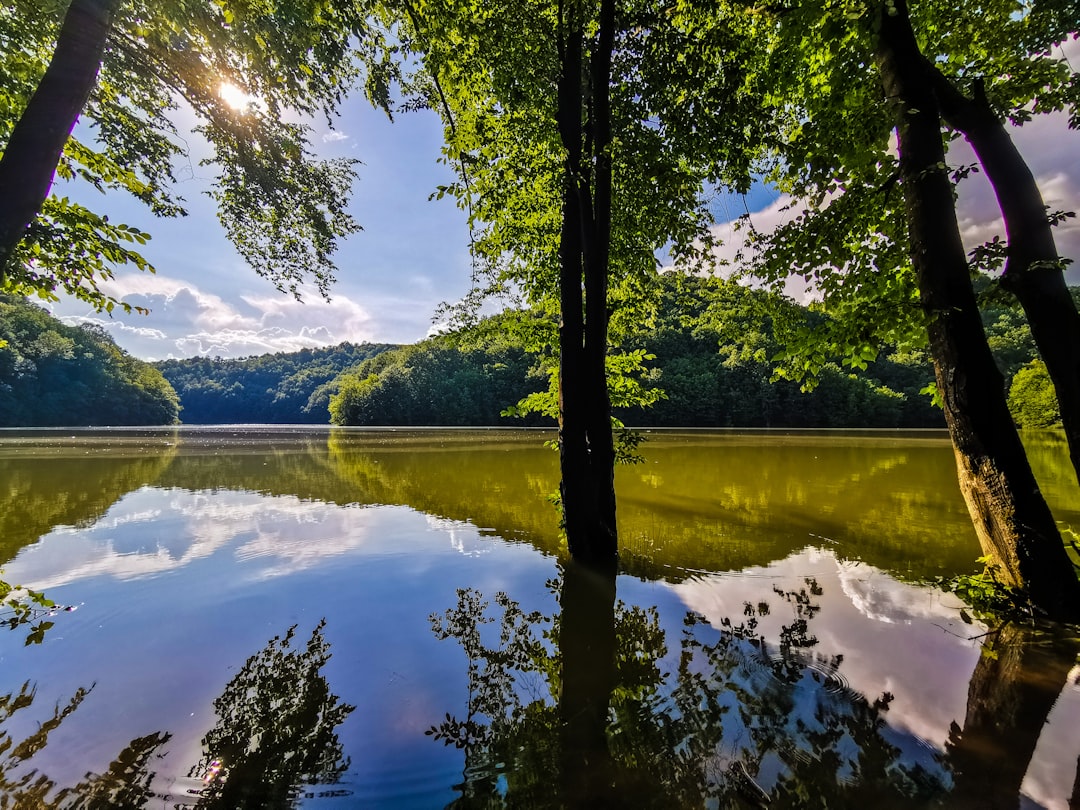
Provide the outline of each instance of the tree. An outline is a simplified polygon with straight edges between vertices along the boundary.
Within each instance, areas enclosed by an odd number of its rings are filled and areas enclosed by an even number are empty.
[[[107,38],[121,0],[72,0],[58,34],[55,53],[38,86],[9,135],[0,164],[0,189],[4,190],[0,204],[0,282],[6,278],[8,261],[48,195],[63,149],[95,85]]]
[[[123,352],[102,328],[87,326],[74,327],[65,325],[37,306],[21,299],[0,294],[0,426],[107,425],[153,425],[172,424],[177,421],[179,406],[175,391],[156,368]]]
[[[1022,428],[1042,428],[1061,427],[1061,415],[1052,382],[1045,363],[1040,360],[1034,360],[1017,371],[1011,383],[1008,393],[1008,405],[1017,425]]]
[[[622,362],[609,343],[649,319],[648,280],[656,270],[655,251],[670,243],[678,259],[707,252],[709,218],[701,187],[723,157],[724,108],[738,98],[737,54],[726,31],[714,28],[705,40],[672,22],[672,9],[649,0],[616,0],[479,4],[457,0],[417,5],[403,2],[392,22],[406,62],[421,59],[427,73],[407,75],[391,72],[411,95],[405,106],[430,106],[444,115],[447,160],[458,169],[459,182],[438,191],[453,194],[470,213],[479,286],[498,291],[512,285],[559,324],[557,398],[546,403],[560,423],[561,503],[571,554],[581,559],[610,560],[617,550],[613,469],[617,453],[612,434],[609,378]]]
[[[329,116],[355,74],[351,37],[362,32],[363,12],[358,4],[310,2],[255,7],[223,2],[204,7],[178,2],[147,5],[117,0],[74,0],[66,8],[23,2],[0,11],[0,43],[8,70],[0,84],[5,114],[0,126],[4,151],[0,163],[0,283],[5,291],[53,297],[57,287],[109,310],[117,303],[98,288],[117,264],[149,265],[128,246],[145,241],[146,235],[97,215],[63,197],[47,197],[55,175],[82,178],[101,190],[122,189],[135,195],[159,215],[183,215],[182,200],[172,193],[173,161],[188,154],[168,115],[182,99],[196,114],[220,171],[212,194],[229,237],[252,267],[295,295],[301,281],[310,277],[324,294],[333,274],[332,254],[339,239],[357,228],[344,209],[352,173],[349,161],[316,161],[310,151],[306,126],[289,122],[285,112]],[[254,100],[243,110],[232,109],[218,93],[224,83],[236,84]],[[70,135],[80,115],[89,120],[97,142],[92,146]]]
[[[912,260],[928,322],[928,331],[937,382],[956,454],[961,486],[983,547],[1003,569],[1005,584],[1028,590],[1034,601],[1059,617],[1080,615],[1080,583],[1070,565],[1059,531],[1037,485],[1008,411],[1001,374],[995,365],[982,326],[956,219],[952,186],[947,173],[937,104],[929,85],[922,81],[918,48],[903,0],[888,6],[882,3],[875,21],[877,39],[876,56],[886,98],[893,109],[898,133],[899,171],[909,229]]]
[[[778,37],[754,67],[755,83],[768,90],[782,139],[758,147],[774,167],[770,176],[808,206],[781,229],[765,238],[754,270],[781,284],[792,269],[821,291],[824,308],[836,316],[827,330],[795,332],[802,374],[821,367],[830,354],[839,353],[856,366],[873,357],[881,343],[913,344],[918,330],[928,337],[940,397],[956,452],[960,486],[984,548],[1009,585],[1027,589],[1031,598],[1051,612],[1074,616],[1080,609],[1080,588],[1066,558],[1058,530],[1037,486],[1005,405],[1004,383],[989,351],[956,222],[951,177],[945,159],[938,103],[905,4],[885,3],[847,9],[807,3],[791,14],[748,23],[768,36]],[[921,36],[949,40],[949,25],[932,17]],[[1020,75],[1024,67],[1023,49],[994,57]],[[973,42],[947,42],[958,55]],[[889,149],[894,129],[898,138],[898,156]]]
[[[1076,475],[1080,481],[1080,313],[1066,285],[1063,269],[1067,261],[1057,253],[1052,227],[1075,212],[1048,212],[1033,174],[1005,128],[1002,114],[1021,124],[1031,113],[1008,97],[1010,77],[994,82],[989,92],[999,94],[997,108],[990,100],[985,76],[974,75],[967,95],[935,62],[924,56],[923,63],[945,122],[966,136],[993,188],[1004,221],[1007,238],[1003,257],[999,250],[986,250],[983,255],[994,258],[995,270],[1005,260],[999,284],[1021,303],[1056,393]],[[1020,77],[1037,87],[1037,110],[1044,111],[1073,106],[1073,127],[1076,123],[1077,83],[1066,62],[1042,56],[1076,30],[1076,12],[1068,3],[1042,3],[1027,14],[1027,51],[1039,54],[1027,68],[1036,75]],[[1001,248],[993,242],[989,248]]]

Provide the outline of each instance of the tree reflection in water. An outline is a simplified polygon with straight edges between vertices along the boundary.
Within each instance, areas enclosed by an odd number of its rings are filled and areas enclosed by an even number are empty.
[[[460,590],[457,607],[431,618],[437,638],[458,640],[468,659],[468,698],[465,718],[447,717],[428,734],[465,752],[464,778],[453,806],[674,807],[700,806],[806,808],[1017,807],[1020,785],[1042,726],[1076,656],[1076,643],[1032,645],[1022,632],[997,633],[998,658],[984,657],[973,677],[964,733],[956,729],[946,751],[936,751],[886,724],[890,693],[870,699],[843,686],[840,658],[814,657],[812,627],[821,590],[812,578],[798,591],[775,590],[769,601],[745,605],[745,615],[714,630],[699,615],[686,614],[673,672],[663,672],[669,646],[656,609],[629,606],[615,599],[615,571],[596,572],[570,563],[564,567],[561,582],[548,583],[560,598],[560,615],[525,614],[505,593],[496,594],[494,608],[475,590]],[[793,613],[775,643],[756,634],[757,618],[782,604]],[[1008,746],[999,759],[1013,758],[1008,768],[979,752],[989,735]],[[498,624],[498,633],[482,630],[485,624]]]
[[[335,729],[355,707],[339,702],[321,671],[330,656],[330,648],[322,633],[326,619],[319,622],[303,650],[292,649],[296,626],[270,640],[264,649],[250,657],[213,704],[219,720],[203,739],[203,756],[188,774],[208,782],[195,807],[202,808],[292,808],[296,803],[302,785],[335,784],[350,765]]]
[[[947,747],[956,782],[951,806],[965,810],[993,810],[1017,807],[1017,799],[1029,764],[1048,716],[1066,683],[1080,651],[1080,639],[1048,626],[1005,622],[990,630],[969,684],[966,714],[963,727],[953,722]],[[1078,774],[1068,807],[1080,809],[1080,764],[1078,760]]]
[[[334,784],[349,766],[335,729],[355,707],[340,702],[321,672],[331,653],[323,634],[325,619],[318,624],[303,650],[293,648],[296,626],[270,640],[260,652],[251,656],[213,704],[219,720],[203,739],[203,756],[188,775],[205,781],[205,787],[172,807],[221,808],[291,808],[296,806],[303,785]],[[176,801],[176,797],[156,794],[151,786],[157,776],[150,766],[172,735],[158,732],[132,740],[102,774],[88,773],[77,785],[57,791],[56,781],[32,767],[31,758],[47,745],[50,734],[81,705],[94,687],[80,689],[25,738],[17,741],[6,728],[13,715],[32,706],[37,692],[28,681],[17,691],[0,697],[0,807],[33,810],[132,810]]]
[[[78,689],[64,705],[56,704],[51,716],[39,725],[34,733],[17,742],[5,727],[16,713],[32,706],[37,690],[25,681],[19,690],[0,697],[0,807],[40,810],[133,810],[147,806],[154,796],[150,786],[155,774],[149,767],[152,759],[170,738],[169,734],[155,733],[132,740],[102,774],[89,773],[77,785],[55,792],[56,782],[35,768],[23,769],[33,756],[47,745],[50,734],[78,708],[94,687]]]

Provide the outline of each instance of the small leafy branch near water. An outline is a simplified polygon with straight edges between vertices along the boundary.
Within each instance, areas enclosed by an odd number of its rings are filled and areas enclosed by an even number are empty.
[[[935,583],[944,591],[954,593],[971,608],[971,612],[975,618],[986,619],[1011,619],[1031,617],[1035,611],[1026,593],[1020,590],[1007,586],[998,579],[998,566],[992,564],[990,556],[983,556],[976,561],[985,567],[982,572],[974,575],[963,575],[951,578],[938,578]],[[959,617],[969,625],[972,621],[972,615],[962,608]]]
[[[59,606],[40,592],[18,586],[0,580],[0,626],[5,626],[13,630],[36,621],[30,628],[25,641],[26,646],[43,642],[45,632],[54,626],[54,622],[43,620],[61,611],[70,612],[76,610],[76,606]]]

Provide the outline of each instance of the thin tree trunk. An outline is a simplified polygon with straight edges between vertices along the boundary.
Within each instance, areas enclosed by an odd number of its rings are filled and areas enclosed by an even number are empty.
[[[932,89],[925,76],[904,0],[882,3],[877,19],[877,60],[885,94],[893,110],[899,138],[900,172],[909,232],[911,257],[920,288],[921,303],[928,316],[928,334],[938,387],[957,462],[960,485],[984,552],[992,558],[1005,585],[1024,589],[1031,600],[1052,615],[1071,618],[1080,614],[1080,584],[1067,557],[1059,531],[1036,483],[1005,402],[1004,382],[989,349],[968,272],[967,262],[956,219],[952,186],[946,170],[940,118]]]
[[[1000,284],[1016,296],[1025,311],[1034,339],[1055,387],[1074,470],[1080,482],[1080,314],[1068,289],[1044,201],[1032,172],[984,95],[981,82],[975,83],[973,97],[968,97],[934,67],[927,63],[944,120],[968,139],[994,190],[1005,225],[1007,237],[1007,258]]]
[[[593,98],[588,103],[583,92],[584,68],[584,37],[579,9],[572,1],[564,15],[565,36],[558,93],[558,125],[566,155],[560,251],[560,363],[559,392],[561,491],[563,514],[570,553],[575,559],[594,562],[612,559],[617,555],[614,483],[614,455],[606,381],[608,256],[610,237],[610,115],[607,105],[613,20],[613,1],[604,0],[599,48],[588,69]],[[583,117],[588,121],[588,131],[582,126]]]
[[[39,212],[49,193],[63,149],[96,83],[104,49],[120,0],[72,0],[61,27],[51,61],[41,81],[13,129],[0,160],[0,283],[10,272],[9,263],[14,250]]]

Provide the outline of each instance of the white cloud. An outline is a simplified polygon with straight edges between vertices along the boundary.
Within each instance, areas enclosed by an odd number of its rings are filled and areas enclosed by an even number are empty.
[[[95,314],[74,315],[58,313],[66,322],[92,322],[110,331],[119,344],[134,355],[149,359],[203,355],[231,358],[274,352],[289,352],[348,341],[361,342],[375,339],[375,326],[368,310],[347,297],[338,296],[328,302],[311,290],[302,302],[287,296],[249,295],[228,301],[187,282],[154,276],[131,274],[121,276],[109,284],[109,292],[123,302],[150,310],[148,315],[114,313],[114,317],[107,319]]]
[[[323,143],[330,143],[348,140],[350,136],[340,131],[328,131],[321,136]]]
[[[772,588],[799,591],[809,571],[823,591],[814,601],[822,608],[809,627],[818,642],[814,649],[825,657],[843,656],[839,673],[849,686],[872,700],[887,690],[896,696],[888,712],[889,724],[941,747],[948,738],[950,721],[964,722],[968,679],[980,654],[978,644],[967,639],[983,629],[964,625],[959,618],[959,601],[947,594],[902,583],[872,566],[837,559],[831,551],[810,548],[763,568],[748,569],[736,575],[704,576],[673,586],[688,608],[703,615],[719,629],[724,619],[742,615],[744,603],[770,602],[774,610],[759,619],[759,631],[775,644],[783,622],[792,619],[787,606],[772,595]]]

